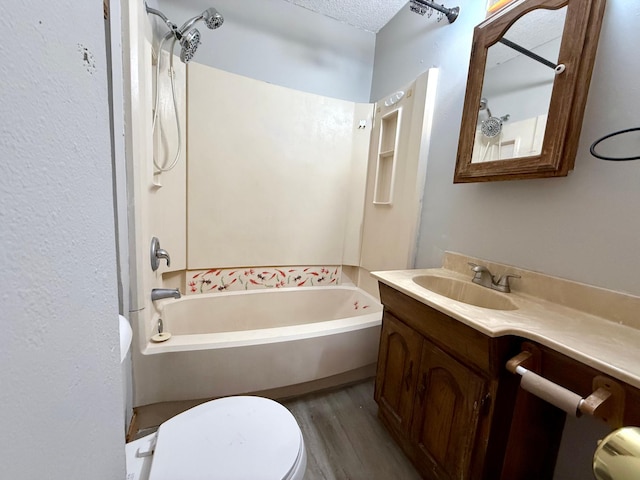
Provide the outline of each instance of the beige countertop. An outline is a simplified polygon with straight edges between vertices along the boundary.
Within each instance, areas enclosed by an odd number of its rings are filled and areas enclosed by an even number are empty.
[[[383,283],[491,337],[512,335],[530,339],[640,389],[640,327],[640,297],[624,294],[502,265],[448,253],[444,268],[372,272],[373,276]],[[466,265],[467,260],[487,266],[495,273],[501,274],[506,271],[519,274],[523,278],[513,281],[512,293],[490,292],[508,297],[518,308],[514,310],[497,310],[479,307],[460,302],[434,292],[415,283],[412,278],[421,275],[433,275],[451,278],[471,283],[472,273],[460,272],[469,269]],[[531,282],[528,288],[524,288],[525,282]],[[541,290],[539,284],[545,284]]]

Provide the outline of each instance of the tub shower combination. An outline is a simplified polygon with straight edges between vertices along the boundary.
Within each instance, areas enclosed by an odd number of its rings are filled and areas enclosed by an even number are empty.
[[[208,293],[158,301],[150,322],[138,335],[141,352],[135,362],[136,404],[143,405],[166,401],[199,399],[266,390],[308,382],[363,368],[376,362],[383,306],[373,297],[353,285],[321,286]],[[164,332],[171,332],[171,339],[160,343],[151,341],[161,319]]]
[[[194,274],[184,291],[192,294],[181,298],[177,290],[153,288],[151,307],[132,312],[136,343],[133,349],[134,405],[140,406],[169,401],[193,400],[269,390],[305,383],[351,372],[365,371],[376,364],[383,305],[367,293],[352,285],[341,285],[338,265],[330,271],[309,272],[317,277],[305,279],[300,275],[276,270],[269,279],[277,277],[279,284],[267,285],[268,278],[251,278],[253,269],[243,275],[212,270]],[[212,7],[178,27],[161,12],[145,5],[147,13],[160,18],[169,30],[162,38],[156,50],[161,53],[165,42],[169,41],[169,70],[173,71],[173,52],[176,42],[181,46],[180,59],[187,64],[200,43],[200,33],[193,26],[202,20],[209,29],[218,29],[223,23],[223,17]],[[170,74],[171,98],[176,121],[178,144],[174,160],[165,165],[153,158],[155,175],[167,172],[177,165],[182,143],[174,80]],[[169,255],[154,237],[151,248],[152,271],[157,271],[160,259],[170,263]],[[151,132],[155,132],[159,120],[160,88],[156,86]],[[237,287],[248,288],[248,282],[269,289],[233,291]],[[156,84],[160,78],[161,61],[159,53],[155,69]],[[213,272],[216,276],[215,282],[202,279]],[[298,265],[294,260],[286,264]],[[333,167],[339,174],[343,170]]]

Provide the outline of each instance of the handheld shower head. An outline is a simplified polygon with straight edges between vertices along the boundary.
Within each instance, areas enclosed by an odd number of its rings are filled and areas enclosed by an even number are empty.
[[[181,49],[180,58],[183,63],[188,63],[193,57],[200,43],[200,33],[197,29],[193,28],[181,37],[180,41]]]

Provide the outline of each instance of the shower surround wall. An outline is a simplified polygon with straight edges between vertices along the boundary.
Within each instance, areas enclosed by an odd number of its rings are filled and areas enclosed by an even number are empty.
[[[416,80],[404,86],[376,103],[368,168],[359,280],[359,285],[374,296],[378,296],[378,282],[368,274],[372,271],[413,268],[417,233],[424,187],[437,86],[438,69],[432,68],[418,76]]]
[[[350,189],[361,191],[365,186],[358,183],[364,176],[370,128],[357,128],[361,119],[371,126],[372,107],[288,89],[232,74],[193,62],[188,71],[189,106],[188,111],[188,263],[188,269],[232,267],[358,264],[363,197],[351,198]],[[345,249],[351,253],[345,258]]]
[[[132,346],[132,357],[134,366],[133,379],[135,385],[136,379],[135,363],[141,348],[146,343],[140,334],[143,322],[147,321],[153,309],[150,294],[152,289],[163,285],[163,276],[186,269],[186,177],[185,144],[183,136],[183,153],[175,168],[160,175],[154,174],[153,155],[162,163],[166,160],[171,161],[177,144],[175,137],[175,121],[168,102],[172,102],[166,70],[166,54],[163,58],[163,72],[160,76],[161,102],[158,133],[155,139],[151,134],[154,86],[154,70],[153,49],[157,51],[158,39],[153,37],[151,21],[144,8],[144,2],[132,1],[125,2],[123,28],[125,41],[123,45],[125,78],[125,96],[131,100],[126,107],[126,125],[127,177],[130,196],[129,210],[131,299],[129,316],[134,332],[134,342]],[[171,268],[163,261],[157,272],[152,272],[149,257],[150,243],[153,235],[161,239],[161,246],[171,254]],[[184,92],[185,79],[184,68],[176,59],[176,84],[178,91]],[[177,99],[183,130],[186,131],[185,101],[183,93]]]

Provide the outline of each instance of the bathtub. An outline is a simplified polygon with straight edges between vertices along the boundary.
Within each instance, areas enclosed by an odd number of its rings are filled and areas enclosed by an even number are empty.
[[[376,362],[383,306],[376,299],[357,287],[356,286],[304,287],[190,295],[177,300],[157,301],[157,308],[150,320],[139,332],[139,350],[134,357],[134,404],[138,406],[167,401],[190,400],[263,391],[309,382],[360,369]],[[165,331],[172,335],[169,340],[158,344],[150,340],[157,331],[157,324],[161,317]]]

